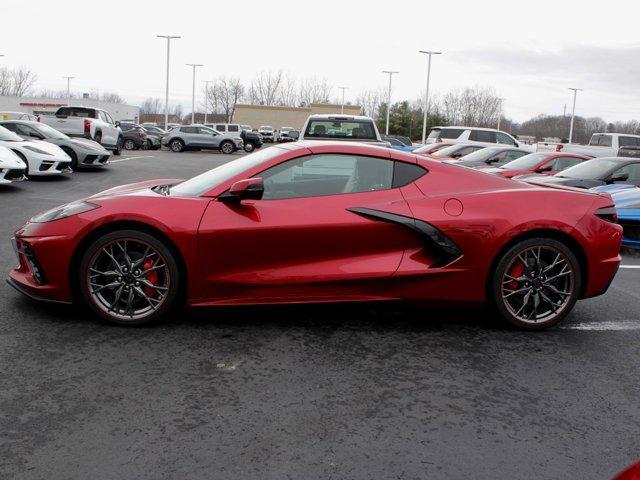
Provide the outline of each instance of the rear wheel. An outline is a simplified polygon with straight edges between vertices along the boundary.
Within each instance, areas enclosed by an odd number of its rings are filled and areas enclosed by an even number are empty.
[[[500,260],[493,275],[492,282],[492,300],[501,318],[511,324],[523,329],[538,330],[557,324],[569,313],[577,301],[581,287],[581,267],[576,257],[566,245],[556,240],[548,238],[532,238],[521,242],[509,249]]]
[[[98,143],[101,143],[102,139],[102,134],[99,130],[98,132],[96,132],[94,140]]]
[[[223,141],[220,146],[220,149],[222,153],[226,154],[230,154],[234,152],[235,150],[235,145],[230,141]]]
[[[152,235],[136,230],[120,230],[108,234],[99,238],[92,243],[82,258],[79,271],[79,283],[82,297],[91,309],[104,320],[121,325],[138,325],[147,324],[161,319],[167,312],[175,300],[179,283],[179,271],[175,258],[165,244]]]
[[[116,144],[116,148],[113,152],[114,156],[120,156],[121,154],[122,146],[123,142],[123,138],[120,136],[119,136]]]
[[[126,139],[123,145],[124,149],[129,150],[134,150],[136,147],[135,142],[131,139]]]

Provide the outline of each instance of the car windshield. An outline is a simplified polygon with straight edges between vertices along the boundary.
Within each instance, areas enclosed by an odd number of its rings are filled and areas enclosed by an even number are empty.
[[[24,141],[21,137],[14,133],[4,127],[0,126],[0,141],[19,142]]]
[[[284,150],[276,147],[271,147],[245,156],[237,160],[224,164],[172,187],[171,194],[181,196],[199,196],[247,170],[251,169],[282,154]]]
[[[561,173],[556,175],[557,177],[577,179],[592,180],[600,179],[607,176],[611,170],[622,164],[618,161],[599,158],[597,159],[589,160],[572,167],[568,168]]]
[[[517,159],[507,163],[501,166],[500,168],[511,170],[523,170],[530,169],[534,167],[544,160],[548,155],[544,153],[533,153],[531,154],[525,155]]]
[[[70,138],[66,135],[53,128],[48,125],[40,123],[37,123],[32,125],[34,129],[35,129],[40,133],[47,138],[54,139],[65,140]]]
[[[451,155],[456,153],[460,148],[466,147],[466,145],[458,144],[460,145],[453,145],[440,149],[432,154],[432,156],[437,157],[447,157]]]
[[[369,140],[377,140],[373,122],[368,120],[342,119],[320,118],[322,119],[311,119],[308,123],[304,134],[306,138],[343,138]]]
[[[489,147],[490,148],[483,148],[477,151],[461,157],[459,164],[466,166],[475,166],[480,165],[484,163],[489,159],[502,151],[502,149]]]
[[[271,131],[275,130],[272,128],[274,127],[269,126],[262,126],[258,129],[262,130]]]

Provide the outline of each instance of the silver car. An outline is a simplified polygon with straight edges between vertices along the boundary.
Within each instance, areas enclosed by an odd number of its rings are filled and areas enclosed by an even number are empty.
[[[162,144],[168,146],[172,151],[179,152],[190,149],[208,149],[219,150],[223,153],[230,154],[243,148],[243,139],[235,134],[223,134],[203,125],[193,124],[195,125],[185,125],[177,127],[168,132],[162,139]]]
[[[84,167],[99,167],[107,165],[112,154],[98,143],[90,139],[78,138],[72,138],[47,125],[35,121],[21,120],[10,120],[0,122],[1,125],[26,140],[40,140],[54,144],[61,148],[71,159],[70,167],[74,170]]]

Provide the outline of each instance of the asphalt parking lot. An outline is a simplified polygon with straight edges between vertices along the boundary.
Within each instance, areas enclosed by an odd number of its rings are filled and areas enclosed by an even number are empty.
[[[0,287],[0,479],[135,479],[316,479],[397,479],[508,478],[512,479],[607,478],[640,457],[640,386],[638,382],[640,327],[640,257],[625,253],[619,273],[606,296],[580,302],[561,327],[540,333],[517,332],[496,326],[479,310],[443,310],[395,305],[364,305],[201,309],[188,311],[155,328],[121,328],[102,324],[80,309],[40,304],[25,298],[3,283]],[[237,157],[205,152],[127,152],[104,171],[79,172],[68,178],[31,181],[0,188],[0,263],[6,272],[15,262],[9,239],[12,231],[35,213],[119,184],[155,178],[186,178]]]

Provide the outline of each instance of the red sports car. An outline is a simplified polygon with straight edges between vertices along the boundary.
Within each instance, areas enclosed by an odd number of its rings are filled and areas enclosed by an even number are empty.
[[[536,329],[555,324],[571,310],[577,300],[605,293],[618,268],[622,229],[617,223],[610,195],[531,185],[389,149],[343,142],[302,142],[271,147],[233,161],[188,180],[154,180],[118,187],[37,215],[15,233],[14,242],[20,265],[9,273],[9,283],[32,298],[62,302],[83,301],[100,317],[119,324],[140,324],[157,320],[181,300],[192,306],[393,300],[427,300],[455,302],[489,302],[504,320],[524,328]]]
[[[576,165],[584,161],[592,159],[592,157],[582,155],[565,153],[551,152],[541,152],[528,154],[499,167],[487,168],[482,169],[484,172],[496,174],[506,178],[512,178],[519,175],[534,174],[553,175],[568,168]]]
[[[418,154],[424,156],[429,156],[434,153],[444,148],[454,145],[453,143],[443,142],[434,143],[425,145],[414,150],[410,153]]]

